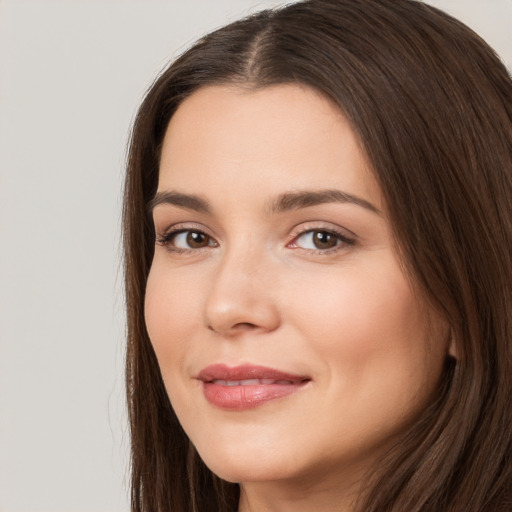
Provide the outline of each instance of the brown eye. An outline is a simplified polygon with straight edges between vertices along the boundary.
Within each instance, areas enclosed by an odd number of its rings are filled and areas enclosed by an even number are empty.
[[[320,249],[327,249],[335,247],[339,243],[339,238],[338,236],[326,231],[313,231],[312,234],[312,240],[315,248]]]
[[[186,243],[189,248],[198,248],[207,247],[210,243],[210,239],[206,234],[199,232],[193,231],[189,231],[185,233],[186,235]]]
[[[341,249],[347,246],[354,245],[355,241],[338,232],[322,229],[315,229],[313,230],[308,230],[304,232],[295,239],[293,245],[302,249],[317,251],[328,251],[337,248]]]
[[[171,251],[179,252],[182,251],[187,251],[206,248],[209,247],[216,247],[217,244],[213,238],[201,231],[195,230],[177,230],[168,233],[161,238],[157,239],[157,241]]]

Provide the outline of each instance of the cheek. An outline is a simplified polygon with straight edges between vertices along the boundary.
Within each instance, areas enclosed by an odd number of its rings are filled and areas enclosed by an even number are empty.
[[[340,341],[358,338],[365,340],[360,347],[363,351],[368,343],[373,346],[376,341],[375,336],[366,336],[370,333],[379,334],[378,338],[391,338],[402,331],[409,331],[413,325],[418,326],[419,317],[417,304],[405,279],[394,265],[386,265],[382,262],[377,268],[369,266],[362,269],[344,268],[336,273],[313,274],[306,280],[302,280],[302,285],[294,287],[288,301],[291,307],[297,310],[297,317],[305,318],[304,327],[309,335],[322,339],[332,338],[334,334]]]
[[[425,308],[419,302],[394,259],[386,254],[375,254],[375,260],[363,268],[343,267],[336,276],[326,272],[302,281],[302,287],[295,286],[289,298],[290,312],[298,329],[306,339],[313,343],[316,351],[326,362],[326,370],[331,380],[338,382],[339,386],[364,387],[368,389],[373,386],[388,387],[390,392],[406,385],[413,386],[418,389],[440,371],[444,357],[440,352],[443,347],[437,342],[438,334],[431,332],[431,326],[424,313]]]
[[[190,347],[192,331],[201,325],[201,316],[200,305],[202,300],[199,279],[191,273],[171,272],[163,265],[156,261],[152,267],[147,282],[145,302],[145,317],[147,330],[161,368],[169,375],[177,375],[175,370],[182,362],[186,352]]]
[[[314,377],[324,399],[311,416],[330,419],[328,425],[324,425],[325,437],[333,439],[332,451],[355,450],[376,446],[402,431],[418,417],[432,399],[441,375],[445,355],[440,330],[434,331],[424,313],[425,308],[418,301],[409,284],[394,261],[380,260],[379,264],[362,270],[344,269],[335,279],[326,275],[304,283],[302,296],[297,288],[292,296],[301,297],[299,308],[289,310],[294,322],[311,349],[310,359],[319,363],[315,366],[320,372]]]

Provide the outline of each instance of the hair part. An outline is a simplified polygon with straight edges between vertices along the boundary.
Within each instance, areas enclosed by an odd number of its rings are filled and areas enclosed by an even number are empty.
[[[312,0],[258,13],[207,35],[170,65],[150,87],[134,123],[128,159],[123,213],[128,331],[127,362],[127,395],[132,441],[132,510],[138,512],[193,511],[236,512],[239,495],[238,485],[222,481],[204,465],[182,429],[169,402],[144,322],[144,294],[154,248],[154,229],[146,207],[156,193],[161,144],[170,119],[183,100],[203,86],[227,84],[247,88],[262,88],[277,84],[298,83],[318,90],[339,106],[357,135],[382,191],[404,267],[429,302],[449,324],[457,347],[457,361],[449,357],[436,401],[387,456],[361,498],[360,508],[366,512],[497,512],[511,509],[511,408],[509,404],[512,374],[512,85],[509,73],[495,54],[475,33],[443,12],[414,0]]]

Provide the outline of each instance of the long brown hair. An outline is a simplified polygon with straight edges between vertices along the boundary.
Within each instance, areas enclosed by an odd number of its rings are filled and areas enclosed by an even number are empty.
[[[255,88],[295,82],[315,88],[337,103],[356,131],[385,198],[405,269],[431,304],[449,323],[457,348],[457,362],[449,358],[436,401],[379,466],[371,485],[361,497],[361,510],[368,512],[492,512],[512,510],[511,496],[512,282],[512,83],[509,73],[491,49],[470,29],[439,10],[414,0],[309,0],[262,12],[218,30],[203,38],[168,67],[149,89],[136,118],[130,145],[124,202],[124,228],[126,295],[128,320],[127,389],[132,445],[132,510],[139,512],[236,512],[239,486],[219,480],[202,462],[180,426],[168,399],[145,325],[143,305],[146,281],[153,256],[154,230],[146,209],[157,188],[160,146],[170,118],[185,98],[204,85],[230,83]]]

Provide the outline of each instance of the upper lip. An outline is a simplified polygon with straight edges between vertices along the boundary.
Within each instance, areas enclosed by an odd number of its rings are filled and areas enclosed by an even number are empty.
[[[205,382],[211,382],[215,380],[238,381],[253,379],[267,379],[297,382],[302,382],[311,379],[307,376],[294,374],[263,366],[247,364],[231,367],[224,364],[214,364],[204,368],[199,372],[198,379]]]

